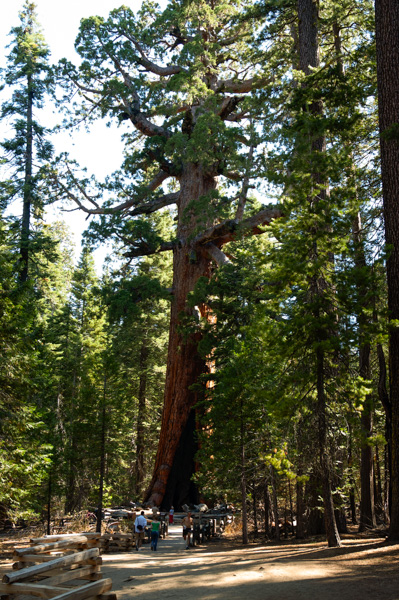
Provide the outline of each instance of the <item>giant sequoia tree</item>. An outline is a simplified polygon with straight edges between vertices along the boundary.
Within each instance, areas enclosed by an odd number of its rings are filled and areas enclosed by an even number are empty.
[[[256,111],[253,95],[266,81],[253,40],[254,26],[238,18],[246,2],[222,2],[218,0],[196,0],[191,2],[172,1],[162,14],[152,2],[146,2],[136,17],[125,7],[113,11],[107,20],[97,17],[83,20],[75,45],[83,61],[79,68],[63,63],[63,75],[75,94],[77,89],[81,98],[78,117],[95,118],[99,115],[130,126],[126,135],[126,159],[122,170],[112,181],[109,200],[100,206],[100,193],[92,190],[87,180],[77,181],[76,172],[68,165],[56,175],[63,195],[73,200],[89,215],[102,215],[95,228],[100,238],[110,234],[117,235],[128,248],[127,255],[132,258],[164,251],[173,251],[173,280],[168,359],[161,433],[152,481],[146,499],[155,504],[178,504],[196,497],[189,482],[193,467],[195,418],[192,409],[196,402],[196,393],[191,386],[206,369],[206,362],[197,354],[197,335],[185,335],[181,328],[183,314],[206,313],[206,307],[188,307],[187,297],[201,277],[209,277],[215,266],[228,260],[221,247],[240,233],[257,233],[280,211],[266,207],[252,212],[247,199],[261,149],[256,133]],[[147,215],[171,205],[176,205],[175,230],[166,241],[145,221]],[[162,189],[167,180],[171,181],[169,189]]]

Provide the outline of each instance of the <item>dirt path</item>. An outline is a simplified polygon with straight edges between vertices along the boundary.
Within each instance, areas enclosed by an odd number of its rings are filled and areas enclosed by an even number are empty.
[[[148,545],[141,551],[103,556],[103,576],[113,578],[113,591],[117,591],[119,600],[160,600],[166,598],[197,600],[307,600],[399,600],[399,545],[386,545],[379,539],[347,539],[341,549],[328,549],[324,543],[310,543],[299,545],[251,545],[247,547],[213,543],[207,547],[186,550],[181,534],[181,527],[170,528],[169,538],[160,540],[157,553],[151,552]]]

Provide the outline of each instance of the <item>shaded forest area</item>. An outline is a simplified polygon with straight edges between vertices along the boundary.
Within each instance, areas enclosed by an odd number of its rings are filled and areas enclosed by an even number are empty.
[[[26,0],[11,38],[8,66],[2,74],[2,116],[11,135],[2,141],[2,176],[0,184],[0,519],[38,518],[50,507],[53,517],[102,505],[144,501],[167,509],[172,505],[229,502],[241,507],[243,543],[251,530],[279,538],[279,520],[299,538],[325,533],[330,546],[338,546],[348,520],[362,531],[380,526],[389,529],[389,539],[399,540],[399,215],[397,198],[399,187],[399,7],[395,1],[315,0],[170,0],[164,10],[147,0],[136,13],[123,5],[105,18],[82,19],[75,46],[82,62],[53,65],[31,1]],[[125,159],[118,173],[98,182],[68,155],[54,156],[51,131],[38,120],[39,109],[56,104],[64,119],[58,126],[72,130],[102,118],[112,127],[119,127],[125,144]],[[76,266],[61,209],[84,211],[90,220],[81,257]],[[94,268],[92,249],[105,242],[113,246],[100,278]],[[45,220],[49,205],[60,207],[60,223],[50,226]]]

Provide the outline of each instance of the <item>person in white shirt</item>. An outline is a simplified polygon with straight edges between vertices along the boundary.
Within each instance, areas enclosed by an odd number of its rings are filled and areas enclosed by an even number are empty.
[[[147,522],[144,515],[144,511],[141,511],[141,513],[137,518],[136,516],[135,525],[135,531],[136,549],[138,552],[141,547],[143,542],[145,529]]]
[[[192,512],[188,512],[187,514],[182,521],[183,531],[183,537],[186,543],[186,549],[189,549],[190,545],[190,541],[193,527],[193,520],[191,516]]]

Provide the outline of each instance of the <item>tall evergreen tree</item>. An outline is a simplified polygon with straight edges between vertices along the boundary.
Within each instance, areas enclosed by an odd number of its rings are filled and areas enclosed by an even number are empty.
[[[9,89],[13,89],[11,98],[2,103],[0,117],[12,123],[13,137],[0,143],[3,149],[7,170],[11,175],[0,185],[0,201],[3,207],[18,199],[22,201],[22,215],[19,221],[20,235],[20,281],[25,282],[28,277],[28,268],[33,246],[31,220],[32,214],[40,215],[44,203],[43,194],[40,190],[40,166],[50,158],[53,147],[46,137],[47,131],[39,123],[35,114],[42,106],[47,93],[51,91],[48,60],[50,52],[46,44],[37,20],[35,3],[29,0],[25,0],[23,8],[19,14],[20,25],[11,29],[12,40],[7,66],[3,75],[1,89],[8,94]]]
[[[399,329],[398,325],[399,313],[399,221],[398,208],[399,162],[399,33],[399,4],[391,0],[376,0],[375,5],[378,93],[382,181],[384,208],[385,234],[388,254],[387,263],[388,302],[390,325],[389,341],[390,389],[390,406],[392,426],[392,463],[391,467],[392,485],[392,495],[390,539],[399,540]]]
[[[248,233],[259,233],[259,227],[281,213],[266,206],[254,214],[244,214],[248,189],[255,172],[254,165],[262,153],[254,124],[256,113],[250,94],[263,86],[268,78],[254,51],[253,24],[239,18],[241,10],[247,6],[246,2],[225,3],[196,0],[191,2],[172,1],[162,14],[152,2],[146,2],[136,17],[126,7],[113,11],[107,20],[95,17],[83,21],[75,44],[84,61],[78,69],[64,62],[63,76],[81,95],[83,113],[93,118],[99,115],[130,123],[134,131],[126,136],[128,150],[123,173],[113,180],[110,202],[99,206],[99,196],[91,192],[87,181],[79,184],[68,169],[64,173],[66,181],[58,174],[60,193],[78,203],[90,215],[105,215],[102,222],[130,247],[129,256],[134,257],[173,250],[174,267],[168,361],[162,427],[153,476],[147,495],[148,500],[159,506],[166,494],[177,505],[174,497],[177,490],[170,475],[173,469],[182,470],[175,462],[177,448],[184,459],[185,480],[189,481],[194,465],[192,438],[195,430],[195,417],[192,411],[198,397],[192,386],[207,366],[197,353],[197,339],[180,333],[181,315],[192,314],[199,309],[187,306],[186,299],[200,277],[209,277],[214,266],[226,260],[221,248],[236,235],[237,228],[243,227]],[[166,239],[150,228],[145,216],[173,204],[177,207],[176,227]],[[171,177],[174,181],[168,194],[161,193],[161,185]],[[129,179],[132,170],[137,175],[134,184]],[[136,143],[140,146],[137,151],[131,150]],[[198,499],[194,493],[187,501]]]

